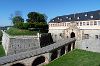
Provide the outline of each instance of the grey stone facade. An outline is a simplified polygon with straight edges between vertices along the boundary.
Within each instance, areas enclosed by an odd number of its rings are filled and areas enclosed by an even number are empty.
[[[29,51],[35,49],[40,48],[40,43],[38,34],[37,36],[11,36],[4,32],[3,31],[2,44],[3,45],[6,55],[9,55],[18,53],[26,51]]]

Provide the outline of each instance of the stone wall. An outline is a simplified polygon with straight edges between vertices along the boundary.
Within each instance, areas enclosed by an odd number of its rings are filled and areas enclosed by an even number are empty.
[[[2,44],[5,50],[7,56],[8,55],[14,54],[26,51],[34,50],[35,49],[40,48],[40,44],[39,37],[37,36],[11,36],[4,32],[3,31]]]
[[[82,39],[80,39],[79,42],[78,40],[76,45],[78,46],[76,46],[77,48],[89,51],[98,52],[100,52],[100,30],[81,30],[82,32]],[[85,34],[89,34],[89,37],[87,38],[85,38]],[[98,35],[98,38],[95,36]]]

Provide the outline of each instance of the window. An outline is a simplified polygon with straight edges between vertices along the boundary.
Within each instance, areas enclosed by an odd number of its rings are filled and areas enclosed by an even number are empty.
[[[80,17],[77,17],[77,19],[80,19]]]
[[[87,22],[87,25],[89,25],[89,22]]]
[[[95,35],[95,38],[98,39],[98,35]]]
[[[85,25],[85,22],[83,22],[83,25]]]
[[[55,21],[53,20],[52,20],[53,22]]]
[[[58,19],[59,21],[59,16]]]
[[[66,23],[64,23],[64,26],[66,26]]]
[[[87,14],[84,15],[87,16]]]
[[[100,21],[98,21],[98,25],[100,25]]]
[[[68,18],[67,16],[66,18]]]
[[[80,26],[82,26],[82,22],[80,22]]]
[[[68,19],[71,20],[71,18]]]
[[[90,18],[93,18],[93,16],[90,16]]]
[[[94,21],[94,25],[97,25],[97,21]]]
[[[59,20],[62,21],[62,19]]]
[[[84,34],[84,39],[89,39],[89,34]]]
[[[79,26],[79,23],[77,21],[77,26]]]
[[[93,21],[90,21],[90,25],[93,25]]]
[[[62,35],[64,34],[60,33],[59,36],[64,37]]]

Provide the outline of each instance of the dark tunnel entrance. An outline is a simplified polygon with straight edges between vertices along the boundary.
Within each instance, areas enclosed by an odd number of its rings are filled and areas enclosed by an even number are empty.
[[[41,56],[37,58],[33,61],[32,66],[36,66],[40,64],[45,62],[45,57],[43,56]]]
[[[59,51],[56,50],[52,51],[51,57],[51,61],[57,58],[58,54],[58,52]]]
[[[64,45],[61,49],[60,55],[66,54],[65,53],[65,47]]]
[[[71,44],[69,44],[68,47],[68,52],[71,51]]]

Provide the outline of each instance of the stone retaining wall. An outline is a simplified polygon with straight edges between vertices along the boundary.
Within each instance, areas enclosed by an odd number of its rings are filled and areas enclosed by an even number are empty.
[[[6,55],[9,55],[18,53],[26,51],[29,51],[35,49],[40,48],[40,43],[38,34],[37,36],[11,36],[4,32],[3,31],[2,44],[3,45]]]

